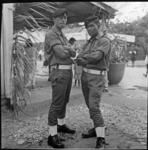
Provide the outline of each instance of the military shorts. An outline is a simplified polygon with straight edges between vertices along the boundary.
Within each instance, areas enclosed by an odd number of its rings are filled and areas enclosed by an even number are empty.
[[[50,80],[51,78],[52,94],[52,102],[50,106],[48,117],[48,124],[52,126],[57,124],[57,120],[58,118],[60,119],[65,118],[66,112],[66,106],[69,101],[70,94],[72,83],[72,70],[68,70],[52,69],[51,71]]]
[[[105,79],[104,75],[100,75],[90,74],[83,71],[81,79],[82,87],[82,91],[85,99],[86,105],[87,105],[89,109],[90,117],[93,121],[94,123],[94,127],[104,127],[104,122],[100,108],[100,105],[101,97],[104,87],[105,83]]]

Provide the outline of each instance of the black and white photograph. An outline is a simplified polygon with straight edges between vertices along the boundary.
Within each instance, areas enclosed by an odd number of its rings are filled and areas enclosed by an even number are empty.
[[[100,150],[147,149],[147,111],[148,89],[148,2],[135,1],[77,1],[57,2],[53,1],[27,2],[20,1],[16,2],[2,2],[1,29],[1,149],[56,149],[91,150],[96,149]]]

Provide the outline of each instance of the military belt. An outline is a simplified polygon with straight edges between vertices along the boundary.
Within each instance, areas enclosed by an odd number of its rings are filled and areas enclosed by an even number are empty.
[[[90,69],[84,67],[83,70],[83,71],[91,74],[100,75],[105,75],[105,71],[98,70]]]
[[[72,65],[55,65],[51,66],[51,69],[58,69],[67,70],[71,70],[72,69]]]

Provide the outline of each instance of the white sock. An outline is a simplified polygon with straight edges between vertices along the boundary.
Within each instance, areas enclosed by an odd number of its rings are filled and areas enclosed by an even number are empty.
[[[56,135],[57,135],[57,125],[53,126],[49,126],[49,135],[53,136]]]
[[[104,139],[105,135],[105,127],[97,127],[96,129],[95,127],[97,137],[103,137]]]
[[[58,125],[62,126],[63,125],[65,124],[65,118],[61,119],[58,119]]]

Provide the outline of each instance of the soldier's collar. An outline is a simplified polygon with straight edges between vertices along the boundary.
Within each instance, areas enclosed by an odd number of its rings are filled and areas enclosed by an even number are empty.
[[[99,39],[103,37],[103,35],[99,35],[99,34],[94,38]]]
[[[90,37],[89,41],[92,41],[96,39],[100,39],[101,37],[102,36],[98,35],[94,37]]]
[[[61,31],[55,26],[53,26],[53,30],[56,34],[61,35],[63,35],[62,31]]]

